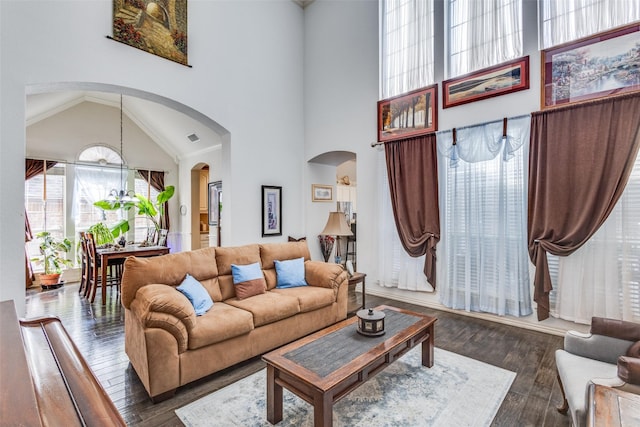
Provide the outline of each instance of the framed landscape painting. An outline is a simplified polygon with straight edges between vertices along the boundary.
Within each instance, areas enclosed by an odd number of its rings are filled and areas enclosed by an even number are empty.
[[[378,102],[378,141],[383,142],[417,136],[437,131],[437,84]]]
[[[529,89],[530,85],[529,76],[529,56],[521,58],[451,79],[447,80],[443,82],[443,108],[447,108],[463,104],[510,93],[522,90]]]
[[[278,236],[282,235],[282,187],[276,186],[266,186],[262,185],[262,237],[273,236]]]
[[[640,90],[640,23],[606,32],[542,51],[542,81],[541,108],[550,108],[612,95]]]

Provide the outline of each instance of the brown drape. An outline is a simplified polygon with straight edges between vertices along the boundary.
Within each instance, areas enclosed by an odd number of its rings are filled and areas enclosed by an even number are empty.
[[[528,248],[530,257],[536,268],[534,283],[534,300],[537,304],[538,321],[549,317],[549,293],[552,289],[548,267],[546,253],[562,256],[568,256],[584,244],[598,229],[607,218],[622,193],[634,164],[639,145],[640,95],[636,94],[589,102],[553,110],[538,112],[532,114],[529,166],[528,217]]]
[[[385,143],[385,149],[388,178],[392,205],[397,230],[402,244],[407,253],[413,257],[418,257],[426,254],[424,272],[430,284],[436,288],[436,245],[440,238],[437,169],[437,150],[435,133],[423,136]]]
[[[45,162],[46,161],[26,158],[25,161],[25,181],[44,172],[45,168]],[[30,287],[35,279],[32,266],[25,248],[26,279],[26,288]],[[33,237],[27,213],[25,208],[25,242],[31,241]],[[46,163],[47,170],[56,165],[57,162],[48,160]]]
[[[165,190],[165,181],[164,172],[158,171],[138,170],[143,179],[151,185],[155,189],[160,192]],[[163,208],[163,212],[160,216],[159,221],[161,228],[169,230],[170,223],[169,216],[168,206],[168,202],[165,202]]]

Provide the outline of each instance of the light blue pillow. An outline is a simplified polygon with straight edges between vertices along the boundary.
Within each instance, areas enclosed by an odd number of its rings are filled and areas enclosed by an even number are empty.
[[[193,305],[197,316],[205,314],[213,305],[213,301],[207,291],[201,283],[189,274],[188,273],[182,282],[176,289],[185,295]]]
[[[305,279],[304,258],[302,257],[296,259],[281,261],[274,261],[276,270],[277,280],[276,288],[290,288],[304,286],[308,286],[308,285]]]

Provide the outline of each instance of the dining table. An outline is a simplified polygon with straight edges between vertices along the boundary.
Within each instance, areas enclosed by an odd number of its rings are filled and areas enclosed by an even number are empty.
[[[101,261],[101,283],[103,284],[107,283],[107,277],[109,262],[116,259],[125,259],[130,256],[143,257],[150,257],[168,254],[170,250],[168,246],[142,246],[138,244],[132,244],[121,247],[98,248],[96,251]],[[102,301],[102,305],[106,305],[106,286],[101,286]]]

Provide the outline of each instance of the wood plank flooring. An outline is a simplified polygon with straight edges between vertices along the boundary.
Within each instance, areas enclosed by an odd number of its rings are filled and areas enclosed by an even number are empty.
[[[257,357],[180,388],[172,399],[156,404],[151,402],[124,352],[124,326],[123,311],[116,295],[108,291],[106,306],[100,305],[100,295],[92,305],[78,295],[78,284],[68,284],[59,289],[47,291],[27,290],[26,317],[55,315],[59,317],[129,426],[182,426],[174,410],[263,368],[265,364]],[[517,376],[494,421],[493,426],[570,426],[570,418],[557,413],[555,407],[562,399],[556,379],[554,356],[555,349],[562,347],[562,338],[509,326],[367,295],[367,306],[387,304],[438,317],[435,329],[435,343],[437,347],[516,372]]]

